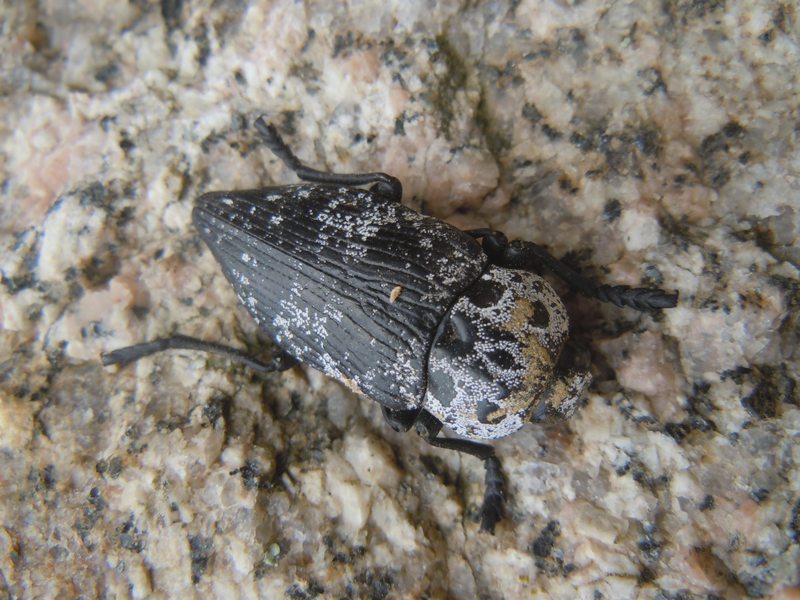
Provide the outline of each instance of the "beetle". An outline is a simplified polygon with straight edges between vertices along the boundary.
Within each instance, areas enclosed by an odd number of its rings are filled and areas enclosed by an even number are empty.
[[[246,309],[279,349],[267,363],[232,347],[176,335],[103,353],[102,364],[122,366],[165,349],[188,349],[222,354],[262,373],[281,371],[303,362],[314,367],[380,404],[386,420],[395,431],[414,429],[432,446],[467,453],[485,462],[485,492],[480,514],[481,529],[492,533],[504,510],[505,480],[499,460],[486,440],[502,438],[549,413],[569,416],[591,376],[558,361],[568,336],[568,314],[556,291],[536,271],[548,270],[583,295],[644,311],[675,307],[678,295],[659,289],[601,285],[573,270],[533,242],[509,241],[502,232],[486,228],[465,231],[401,205],[402,184],[386,173],[337,174],[311,169],[296,157],[273,126],[260,117],[253,123],[264,144],[305,183],[249,190],[205,193],[196,200],[191,219]],[[460,437],[442,437],[443,427]]]

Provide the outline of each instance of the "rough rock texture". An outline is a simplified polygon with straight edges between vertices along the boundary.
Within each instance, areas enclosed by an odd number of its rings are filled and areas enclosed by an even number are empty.
[[[34,1],[2,4],[0,51],[0,597],[72,597],[633,598],[796,597],[800,592],[800,509],[798,363],[800,176],[800,16],[793,2],[662,1],[338,2]],[[396,434],[383,423],[379,407],[310,369],[299,368],[262,380],[223,359],[187,352],[166,353],[120,370],[100,366],[99,352],[175,331],[271,353],[189,222],[193,199],[203,192],[294,181],[292,174],[258,145],[251,120],[262,112],[274,121],[300,156],[314,166],[341,171],[384,170],[402,179],[407,204],[461,226],[491,226],[549,246],[555,254],[608,283],[655,284],[681,292],[679,307],[656,316],[599,305],[560,288],[572,313],[576,361],[592,365],[594,384],[571,421],[526,428],[496,444],[509,484],[508,514],[493,537],[479,532],[476,517],[482,491],[483,465],[471,458],[430,448],[414,434]]]

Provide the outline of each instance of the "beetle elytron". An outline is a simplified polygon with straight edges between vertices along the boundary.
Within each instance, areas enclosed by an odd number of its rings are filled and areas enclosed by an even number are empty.
[[[103,353],[102,363],[124,365],[161,350],[179,348],[221,353],[260,372],[283,371],[300,362],[311,365],[379,403],[389,424],[398,432],[414,428],[433,446],[467,453],[484,461],[486,486],[481,513],[481,529],[492,532],[503,511],[505,478],[492,446],[475,440],[501,438],[521,428],[530,419],[551,411],[569,415],[590,377],[557,364],[569,331],[566,308],[550,285],[533,271],[545,267],[584,295],[644,311],[676,306],[677,296],[662,290],[599,285],[571,270],[534,243],[508,240],[503,233],[485,228],[465,231],[402,206],[402,183],[385,173],[331,174],[304,166],[272,127],[259,117],[254,124],[267,147],[306,183],[253,190],[206,193],[197,199],[192,220],[247,310],[280,350],[266,363],[233,348],[179,335]],[[443,426],[455,431],[461,438],[440,437]]]

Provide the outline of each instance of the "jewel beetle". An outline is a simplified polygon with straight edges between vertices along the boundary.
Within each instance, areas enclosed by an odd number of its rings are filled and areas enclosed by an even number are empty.
[[[568,312],[555,290],[537,273],[546,269],[583,295],[643,311],[675,307],[678,295],[659,289],[601,285],[572,270],[533,242],[509,241],[502,232],[484,228],[464,231],[401,205],[401,181],[385,173],[337,174],[319,171],[302,164],[273,127],[260,117],[253,123],[265,145],[305,183],[249,190],[205,193],[196,200],[191,219],[246,309],[279,350],[266,362],[229,346],[177,335],[118,349],[101,355],[104,365],[124,365],[165,349],[188,349],[222,354],[262,373],[285,370],[301,362],[314,367],[380,404],[386,420],[397,432],[413,428],[432,446],[471,454],[485,463],[485,493],[480,515],[482,530],[493,531],[504,510],[505,478],[493,447],[484,441],[501,438],[548,413],[569,415],[591,377],[558,361],[568,336]],[[442,428],[449,429],[459,437],[442,437]]]

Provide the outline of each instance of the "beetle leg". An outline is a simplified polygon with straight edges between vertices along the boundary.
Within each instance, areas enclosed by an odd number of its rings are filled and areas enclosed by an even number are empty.
[[[397,432],[403,432],[407,431],[413,426],[417,419],[419,414],[419,410],[402,410],[390,409],[383,405],[382,408],[383,416],[392,429]]]
[[[393,201],[400,202],[402,198],[402,185],[397,178],[381,172],[357,174],[338,174],[320,171],[304,165],[294,154],[281,137],[274,125],[266,122],[262,115],[255,120],[254,125],[266,146],[290,169],[302,180],[326,184],[357,186],[374,184],[371,190],[387,197]]]
[[[266,373],[285,370],[297,364],[298,360],[281,350],[267,363],[261,361],[240,350],[217,343],[207,342],[194,338],[182,335],[174,335],[169,337],[125,347],[101,354],[102,363],[106,366],[115,365],[125,366],[144,357],[169,349],[181,349],[194,350],[219,354],[225,356],[254,370],[261,373]]]
[[[534,243],[517,240],[509,242],[503,233],[487,229],[478,229],[465,232],[474,237],[483,239],[483,247],[491,263],[507,268],[534,271],[543,266],[562,279],[571,287],[583,295],[611,303],[619,307],[627,306],[642,311],[676,307],[678,296],[676,292],[670,293],[658,288],[634,288],[624,285],[615,286],[600,284],[589,278],[582,275],[551,255],[545,248]]]
[[[492,446],[468,440],[453,438],[442,438],[438,436],[442,427],[442,423],[426,410],[421,410],[418,415],[416,423],[416,430],[428,443],[435,447],[467,453],[483,461],[485,469],[485,490],[483,503],[481,509],[481,530],[493,533],[497,522],[502,518],[505,494],[505,479],[502,472],[501,464]]]

